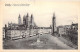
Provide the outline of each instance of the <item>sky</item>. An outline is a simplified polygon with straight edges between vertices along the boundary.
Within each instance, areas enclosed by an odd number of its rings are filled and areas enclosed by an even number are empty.
[[[63,25],[69,25],[73,22],[74,23],[78,23],[78,19],[80,8],[80,3],[79,5],[80,2],[71,2],[73,1],[69,2],[65,1],[67,2],[60,2],[56,1],[58,2],[53,1],[49,0],[51,1],[48,0],[48,1],[43,0],[45,1],[39,0],[29,0],[25,1],[3,1],[1,4],[2,8],[1,6],[2,11],[3,23],[3,27],[4,25],[4,24],[8,24],[8,22],[17,23],[18,23],[18,19],[19,13],[21,15],[21,19],[23,20],[23,16],[28,14],[27,13],[30,15],[29,16],[29,18],[32,13],[33,15],[34,20],[37,25],[38,26],[42,27],[43,26],[47,27],[51,25],[52,25],[52,21],[53,13],[55,13],[56,19],[56,26]],[[29,6],[5,6],[5,4],[12,4],[10,5],[16,4],[20,5],[21,4],[26,4]]]

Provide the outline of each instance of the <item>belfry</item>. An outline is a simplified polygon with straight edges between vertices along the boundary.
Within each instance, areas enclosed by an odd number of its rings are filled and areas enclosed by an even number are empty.
[[[55,13],[53,13],[52,22],[52,35],[54,35],[55,34],[57,29],[56,28],[56,20]]]

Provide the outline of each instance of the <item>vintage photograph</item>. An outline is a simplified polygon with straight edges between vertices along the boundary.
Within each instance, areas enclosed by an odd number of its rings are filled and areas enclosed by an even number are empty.
[[[2,44],[3,49],[27,49],[25,50],[32,49],[37,49],[41,50],[45,49],[46,51],[46,49],[59,50],[78,50],[78,10],[80,10],[79,7],[79,2],[55,2],[50,0],[49,2],[49,0],[45,1],[46,0],[41,1],[37,0],[26,0],[28,1],[23,1],[19,2],[15,1],[8,1],[7,3],[7,1],[2,4],[4,12],[3,10],[3,23],[2,32],[3,30],[2,35],[2,42],[3,46]]]

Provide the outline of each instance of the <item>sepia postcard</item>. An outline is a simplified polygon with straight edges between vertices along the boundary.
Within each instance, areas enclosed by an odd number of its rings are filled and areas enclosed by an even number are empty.
[[[66,51],[71,52],[80,52],[79,43],[80,38],[79,33],[79,23],[80,19],[79,21],[80,15],[80,1],[67,1],[67,0],[65,1],[61,0],[63,1],[47,0],[1,0],[0,3],[0,17],[1,23],[0,21],[1,27],[0,25],[1,29],[0,42],[0,52],[11,52],[9,51],[16,52],[18,51],[23,52],[45,52],[43,51],[50,52],[68,52]]]

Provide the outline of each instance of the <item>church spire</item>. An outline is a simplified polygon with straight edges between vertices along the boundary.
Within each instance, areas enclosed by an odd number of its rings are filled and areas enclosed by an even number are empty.
[[[21,23],[21,17],[19,13],[18,22],[19,26]]]
[[[27,12],[27,17],[29,17],[28,13]]]
[[[20,15],[19,13],[19,17],[20,19]]]
[[[33,17],[32,13],[31,16],[31,22],[32,24]]]
[[[53,18],[55,19],[55,11],[53,14]]]

